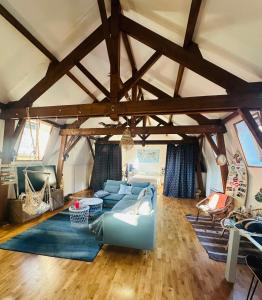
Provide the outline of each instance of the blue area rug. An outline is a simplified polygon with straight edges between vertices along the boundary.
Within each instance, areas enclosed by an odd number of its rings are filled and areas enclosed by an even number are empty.
[[[0,244],[0,249],[10,250],[29,253],[48,256],[92,262],[95,259],[102,245],[96,239],[94,235],[90,232],[88,228],[75,228],[71,226],[69,214],[68,210],[65,210],[37,225],[18,235],[4,243]]]

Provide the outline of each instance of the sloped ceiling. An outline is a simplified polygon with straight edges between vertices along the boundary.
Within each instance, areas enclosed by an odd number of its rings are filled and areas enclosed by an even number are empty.
[[[238,76],[250,82],[262,80],[262,41],[261,36],[262,20],[261,16],[262,6],[262,0],[247,1],[243,0],[203,0],[193,40],[198,44],[203,56],[210,61]],[[96,28],[101,24],[97,0],[0,0],[1,4],[18,20],[60,60],[68,54]],[[5,103],[19,99],[45,75],[50,61],[0,15],[0,35],[1,39],[0,54],[0,102]],[[191,2],[190,0],[126,0],[121,2],[123,14],[137,22],[182,46],[184,39]],[[33,106],[41,106],[86,103],[90,103],[94,101],[70,79],[65,75],[35,102]],[[179,65],[166,57],[162,56],[143,78],[168,94],[173,95]],[[189,70],[185,69],[180,91],[181,97],[191,96],[226,94],[224,89]],[[109,72],[110,68],[105,43],[104,41],[82,60],[82,64],[109,90]],[[152,55],[153,50],[131,38],[130,39],[138,69]],[[100,101],[105,96],[76,68],[72,68],[72,72]],[[124,82],[131,76],[130,65],[123,45],[121,45],[121,77]],[[175,123],[183,125],[196,124],[192,119],[186,116],[181,115],[175,117]],[[221,118],[228,114],[205,114],[210,118]],[[145,99],[155,98],[149,93],[145,92]],[[108,16],[110,13],[110,2],[106,1]],[[96,124],[101,120],[96,119]]]

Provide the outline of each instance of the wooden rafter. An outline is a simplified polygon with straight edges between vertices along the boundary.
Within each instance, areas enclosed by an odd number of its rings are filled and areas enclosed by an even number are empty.
[[[223,119],[222,122],[224,124],[228,123],[228,122],[239,115],[238,111],[236,111],[232,113]]]
[[[142,79],[139,80],[139,85],[152,94],[159,98],[159,99],[168,98],[172,99],[172,97],[161,90],[154,86],[148,82]],[[200,114],[189,114],[191,115],[187,115],[196,121],[200,124],[205,124],[207,123],[214,122],[214,120],[210,120],[204,116]],[[181,98],[179,97],[175,98],[181,100]]]
[[[197,141],[193,140],[191,141],[177,140],[140,140],[138,141],[134,141],[134,144],[137,145],[158,145],[175,144],[175,145],[184,144],[193,143]],[[98,144],[119,144],[119,141],[106,141],[99,139],[95,142]]]
[[[188,47],[192,41],[193,36],[195,29],[196,24],[202,0],[192,0],[190,10],[185,36],[184,41],[183,48],[188,48]],[[179,67],[174,93],[174,97],[179,95],[179,91],[184,71],[184,66],[180,64]]]
[[[213,137],[209,134],[205,134],[205,136],[211,147],[214,152],[218,157],[219,153],[220,155],[219,150],[216,144],[212,138]]]
[[[121,14],[120,23],[121,29],[129,35],[166,56],[211,81],[228,90],[233,89],[237,86],[240,87],[248,87],[248,83],[244,80],[223,69],[199,56],[199,55],[174,43],[143,26],[132,20],[122,15]]]
[[[141,78],[152,66],[161,56],[161,53],[157,52],[155,52],[145,63],[138,71],[136,71],[132,77],[124,83],[124,85],[120,92],[118,96],[119,100],[123,97],[125,93],[138,83],[138,82]]]
[[[184,41],[183,48],[187,49],[192,41],[192,40],[195,29],[196,24],[200,8],[202,0],[192,0],[186,30]],[[179,95],[179,91],[181,84],[184,72],[184,66],[180,64],[179,66],[174,92],[174,97],[178,96]],[[169,119],[172,120],[172,114]]]
[[[225,132],[224,127],[217,125],[191,125],[189,126],[159,126],[143,127],[139,127],[131,128],[132,134],[175,134],[186,133],[193,134],[210,133]],[[115,128],[91,128],[69,129],[64,129],[60,130],[60,135],[72,136],[75,135],[79,136],[100,135],[122,135],[124,127],[117,127]]]
[[[107,103],[82,104],[76,105],[53,106],[41,107],[33,107],[29,109],[30,117],[33,118],[57,118],[58,116],[62,118],[83,117],[98,117],[109,116],[114,113],[120,116],[140,116],[149,115],[168,114],[172,113],[177,114],[191,114],[198,113],[232,111],[236,110],[239,108],[247,108],[251,110],[259,110],[262,102],[262,94],[248,94],[246,95],[221,95],[215,96],[193,97],[182,98],[182,101],[170,101],[170,99],[148,100],[136,102],[120,102],[115,104]],[[22,108],[21,108],[3,110],[0,116],[2,119],[12,118],[18,119],[27,117],[27,110]],[[218,123],[214,121],[207,124],[211,124]]]
[[[75,64],[89,80],[102,92],[105,96],[109,98],[110,96],[110,94],[108,90],[93,76],[82,63],[79,62]]]
[[[59,154],[58,158],[57,169],[57,183],[59,188],[61,187],[62,183],[63,172],[64,160],[65,149],[67,142],[68,136],[62,136],[61,138]]]
[[[110,57],[111,55],[110,64],[110,98],[112,103],[116,103],[118,100],[118,96],[120,88],[120,25],[119,27],[121,10],[119,0],[111,0],[111,25],[110,29],[111,37],[111,50]]]
[[[217,146],[219,150],[219,153],[224,155],[227,156],[226,151],[225,143],[224,138],[224,137],[223,133],[217,133]],[[224,193],[226,190],[226,186],[228,174],[228,166],[226,163],[224,166],[220,166],[221,176]]]
[[[95,154],[91,141],[89,137],[87,137],[87,141],[92,155],[94,161],[95,158]]]
[[[60,63],[59,62],[55,56],[38,40],[16,19],[13,15],[9,13],[7,9],[5,9],[0,3],[0,14],[13,26],[28,40],[39,50],[51,60],[51,62],[50,67],[52,64],[52,67],[58,63]],[[84,91],[96,102],[98,101],[94,95],[69,71],[68,70],[67,75],[72,80]],[[49,67],[47,71],[50,71]]]
[[[102,26],[100,26],[92,33],[78,46],[60,62],[55,65],[46,76],[42,79],[32,88],[18,101],[11,104],[10,105],[14,107],[28,107],[32,105],[34,101],[35,101],[54,84],[68,72],[71,68],[75,66],[76,63],[82,59],[98,45],[103,39],[103,33]]]

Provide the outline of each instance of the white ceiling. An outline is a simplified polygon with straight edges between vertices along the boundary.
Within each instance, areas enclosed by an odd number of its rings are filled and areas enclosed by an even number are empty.
[[[243,0],[203,0],[194,38],[205,58],[247,81],[262,81],[262,40],[261,36],[262,20],[261,16],[262,6],[262,0],[247,1]],[[68,54],[96,28],[101,24],[99,12],[96,0],[0,0],[1,4],[10,12],[39,40],[60,60]],[[18,100],[45,75],[49,62],[47,58],[2,17],[0,17],[0,34],[1,38],[0,55],[0,101],[5,103],[11,101]],[[184,38],[191,0],[142,0],[126,0],[121,2],[123,14],[132,19],[182,46]],[[35,102],[34,106],[86,103],[91,103],[92,99],[65,75]],[[178,68],[178,64],[162,56],[143,78],[167,93],[173,95]],[[206,95],[225,94],[225,90],[186,68],[179,93],[184,97]],[[109,63],[105,43],[104,41],[82,60],[83,65],[109,90]],[[130,38],[131,43],[138,68],[142,66],[154,51],[136,40]],[[100,101],[105,96],[76,68],[72,68],[72,72]],[[121,45],[121,78],[125,82],[131,75],[130,65],[123,45]],[[175,116],[175,123],[183,125],[196,123],[190,118],[183,115]],[[219,118],[228,114],[205,114],[210,118]],[[145,92],[145,99],[155,98],[150,94]],[[109,0],[105,2],[110,15]],[[93,120],[97,125],[98,120]]]

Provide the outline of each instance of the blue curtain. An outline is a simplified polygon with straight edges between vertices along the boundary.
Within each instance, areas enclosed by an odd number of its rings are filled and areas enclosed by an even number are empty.
[[[117,144],[95,144],[95,157],[93,169],[92,173],[90,186],[95,192],[99,190],[103,189],[103,184],[107,179],[118,180],[122,180],[122,156],[121,147]]]
[[[193,143],[191,144],[185,144],[177,146],[170,144],[167,147],[166,163],[164,185],[164,195],[167,196],[179,198],[195,198],[195,168],[198,149],[198,145]]]

